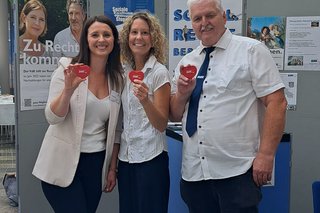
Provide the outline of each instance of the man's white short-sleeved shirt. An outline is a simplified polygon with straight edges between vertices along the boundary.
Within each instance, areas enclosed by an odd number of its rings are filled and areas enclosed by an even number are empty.
[[[276,91],[284,87],[282,80],[268,49],[261,42],[248,38],[234,35],[227,29],[216,45],[215,49],[210,55],[210,60],[206,78],[203,84],[203,91],[199,101],[198,118],[198,130],[190,139],[185,130],[186,120],[188,109],[188,103],[186,106],[182,121],[183,141],[182,178],[188,181],[195,181],[213,179],[221,179],[231,177],[245,173],[251,166],[259,146],[260,138],[260,129],[264,107],[258,98],[263,97]],[[182,58],[176,68],[172,86],[174,94],[176,90],[176,81],[179,76],[179,66],[191,64],[194,65],[199,69],[205,57],[202,44],[200,46]]]

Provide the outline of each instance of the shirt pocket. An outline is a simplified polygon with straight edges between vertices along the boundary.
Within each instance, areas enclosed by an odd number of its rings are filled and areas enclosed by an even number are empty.
[[[248,66],[244,65],[227,65],[223,66],[218,66],[214,69],[217,71],[217,80],[218,78],[217,87],[217,91],[221,93],[229,93],[235,95],[242,94],[242,92],[247,89],[245,88],[251,87],[251,78],[250,74],[248,70]]]

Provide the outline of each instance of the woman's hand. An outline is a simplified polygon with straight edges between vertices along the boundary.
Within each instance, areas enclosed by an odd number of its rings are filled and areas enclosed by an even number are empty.
[[[133,83],[133,90],[134,94],[139,100],[141,104],[145,103],[149,100],[148,97],[148,93],[149,89],[146,84],[142,81],[137,79],[135,79]]]
[[[76,66],[80,65],[82,64],[71,64],[64,70],[65,82],[65,90],[69,91],[73,91],[78,87],[80,83],[86,80],[86,78],[83,79],[79,77],[75,74],[73,70],[74,70]]]
[[[53,99],[50,105],[50,107],[53,113],[60,117],[64,117],[68,113],[69,109],[70,100],[75,90],[79,85],[82,82],[86,80],[87,79],[82,79],[76,75],[73,71],[75,67],[75,65],[71,64],[66,68],[64,70],[64,78],[65,76],[64,83],[64,88],[60,94],[60,95]]]
[[[104,188],[104,192],[111,192],[114,188],[116,184],[117,173],[116,170],[109,170],[107,174]]]

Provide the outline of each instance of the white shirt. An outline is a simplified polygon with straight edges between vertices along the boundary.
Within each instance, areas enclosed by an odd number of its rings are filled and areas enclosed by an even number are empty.
[[[54,44],[55,48],[57,48],[56,45],[58,45],[58,48],[61,50],[59,51],[55,51],[55,56],[58,57],[76,57],[78,54],[80,50],[79,44],[73,35],[71,31],[70,25],[69,27],[57,33],[54,39]]]
[[[123,106],[124,116],[123,118],[124,128],[121,138],[119,157],[120,160],[131,163],[139,163],[151,160],[152,159],[167,149],[167,144],[165,132],[160,132],[152,126],[143,108],[138,99],[133,93],[133,85],[128,77],[128,72],[133,69],[129,66],[125,66],[124,69],[126,73],[126,83],[121,97]],[[155,91],[170,81],[169,73],[166,67],[158,62],[154,56],[150,56],[143,69],[144,75],[144,83],[149,87],[149,99],[153,101]]]
[[[109,96],[102,99],[98,99],[89,89],[88,91],[86,107],[84,123],[82,136],[81,141],[81,152],[89,153],[102,151],[105,150],[106,144],[105,145],[106,135],[106,123],[109,118],[110,110]]]
[[[269,51],[261,42],[248,38],[234,35],[227,29],[216,45],[215,50],[211,53],[207,76],[203,84],[203,92],[199,100],[198,123],[201,126],[190,139],[185,130],[186,120],[188,109],[188,103],[185,107],[185,111],[182,119],[183,141],[182,178],[188,181],[195,181],[213,179],[221,179],[236,176],[245,173],[251,166],[259,146],[260,140],[260,136],[261,116],[265,108],[258,99],[284,87],[278,71]],[[193,64],[199,69],[205,57],[202,44],[189,54],[182,58],[176,69],[172,87],[174,93],[176,90],[176,81],[179,75],[179,69],[180,65],[184,65]]]

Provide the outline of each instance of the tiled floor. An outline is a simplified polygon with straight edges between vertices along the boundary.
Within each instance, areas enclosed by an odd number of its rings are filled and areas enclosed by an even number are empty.
[[[9,203],[10,203],[3,186],[3,180],[5,173],[14,173],[16,170],[16,154],[15,145],[14,141],[5,135],[0,136],[0,213],[17,213],[19,208],[10,206]]]

